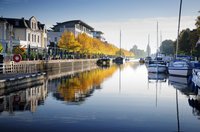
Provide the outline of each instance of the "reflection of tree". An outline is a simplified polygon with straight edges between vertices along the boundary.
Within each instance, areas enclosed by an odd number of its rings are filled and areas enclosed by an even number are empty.
[[[113,66],[107,69],[96,69],[91,71],[87,71],[76,75],[75,77],[62,80],[60,85],[58,85],[58,89],[59,95],[56,96],[56,98],[58,97],[66,101],[73,102],[77,102],[84,101],[85,98],[91,95],[94,91],[94,89],[99,89],[100,87],[100,85],[105,79],[106,78],[110,77],[117,69],[117,67],[115,66]]]

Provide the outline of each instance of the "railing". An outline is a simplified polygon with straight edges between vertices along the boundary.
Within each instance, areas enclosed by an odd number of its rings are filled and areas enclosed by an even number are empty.
[[[13,61],[8,62],[1,64],[0,65],[3,65],[2,69],[1,67],[0,70],[4,71],[3,72],[3,74],[16,73],[27,73],[40,72],[46,70],[52,70],[56,69],[65,68],[66,66],[70,66],[70,67],[74,68],[74,66],[80,66],[85,67],[83,66],[88,65],[94,64],[96,63],[96,59],[74,59],[70,60],[52,60],[46,61],[42,60],[38,61],[22,61],[18,63],[16,63]]]

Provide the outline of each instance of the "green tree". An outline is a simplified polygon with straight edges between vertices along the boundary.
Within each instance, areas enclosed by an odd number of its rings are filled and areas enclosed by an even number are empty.
[[[136,58],[145,57],[146,54],[144,50],[138,49],[137,45],[134,45],[133,48],[130,49],[130,52],[132,52]]]
[[[174,55],[175,50],[174,49],[174,42],[171,40],[166,40],[164,41],[163,41],[160,47],[161,54],[162,53],[168,55]]]
[[[200,16],[198,16],[196,20],[196,23],[195,24],[197,28],[198,35],[200,38]]]
[[[186,55],[190,55],[191,53],[192,46],[190,44],[190,29],[185,29],[187,30],[184,30],[180,33],[179,38],[179,46],[178,53],[185,54]]]

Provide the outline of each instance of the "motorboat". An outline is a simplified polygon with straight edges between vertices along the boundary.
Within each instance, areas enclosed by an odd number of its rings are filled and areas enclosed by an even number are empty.
[[[146,63],[145,62],[144,58],[140,58],[139,61],[139,63],[144,64],[142,63]]]
[[[114,60],[115,63],[118,64],[123,64],[124,62],[124,58],[120,56],[118,58],[117,56]]]
[[[196,86],[200,87],[200,69],[193,69],[192,74],[192,80]]]
[[[192,73],[192,67],[189,61],[185,60],[176,60],[171,62],[170,62],[168,67],[168,71],[170,75],[183,76],[190,76]]]
[[[164,61],[158,60],[153,60],[155,61],[150,61],[147,68],[148,70],[148,72],[155,73],[165,73],[167,70],[166,63]]]

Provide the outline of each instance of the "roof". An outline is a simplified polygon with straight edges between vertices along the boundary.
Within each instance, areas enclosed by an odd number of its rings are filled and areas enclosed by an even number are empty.
[[[7,22],[12,25],[14,26],[12,27],[23,28],[27,28],[28,26],[25,19],[23,18],[20,19],[16,18],[2,18],[1,16],[0,21],[2,21]]]
[[[72,25],[78,24],[82,25],[89,29],[93,31],[95,29],[84,22],[80,20],[70,20],[72,21],[67,21],[60,23],[61,22],[57,22],[57,25],[52,25],[55,26],[51,29],[55,29],[53,28],[61,25],[72,24],[74,24]]]
[[[31,28],[30,23],[30,21],[23,18],[19,19],[20,18],[6,18],[0,17],[0,21],[7,22],[11,25],[13,25],[14,28]],[[39,21],[38,23],[38,28],[40,29],[44,29],[44,27],[45,25],[40,23]]]
[[[105,34],[101,31],[92,31],[97,33],[100,34]]]

